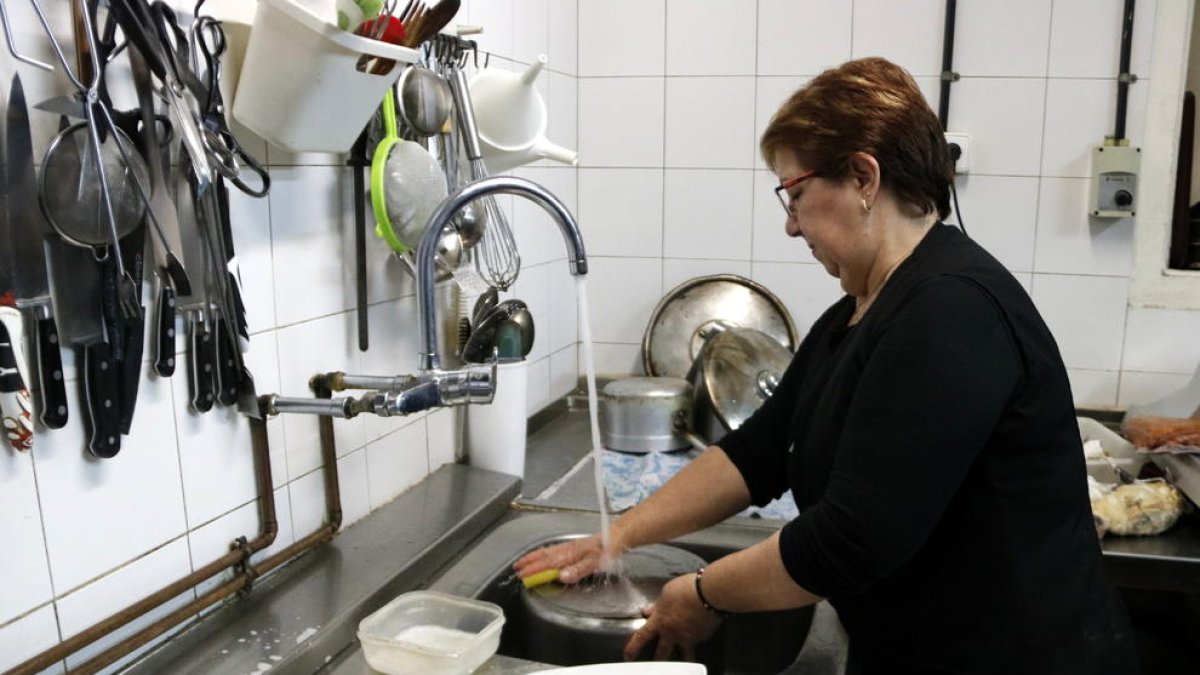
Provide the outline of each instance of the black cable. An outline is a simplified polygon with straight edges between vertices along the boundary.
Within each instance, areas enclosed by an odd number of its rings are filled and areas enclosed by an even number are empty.
[[[963,222],[962,213],[959,206],[957,192],[954,180],[950,180],[950,185],[954,208],[954,211],[958,226],[964,234],[969,236]]]
[[[948,128],[948,119],[950,99],[950,88],[952,81],[958,77],[952,72],[953,50],[955,31],[956,0],[947,0],[946,4],[942,62],[938,117],[944,131]]]
[[[1135,0],[1125,0],[1123,14],[1123,25],[1120,49],[1120,58],[1116,118],[1114,139],[1119,141],[1125,138],[1126,120],[1129,84],[1132,78],[1130,72],[1132,37],[1134,21]]]

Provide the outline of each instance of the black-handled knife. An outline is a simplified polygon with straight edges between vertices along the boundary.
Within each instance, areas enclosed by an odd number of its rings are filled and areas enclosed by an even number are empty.
[[[241,383],[241,360],[235,330],[225,318],[217,318],[215,322],[214,339],[216,350],[216,368],[217,400],[223,406],[237,405]]]
[[[37,385],[37,400],[40,420],[48,429],[58,429],[65,425],[68,419],[67,400],[58,335],[51,300],[45,243],[46,236],[54,236],[38,206],[35,169],[28,112],[20,76],[15,74],[12,81],[5,121],[6,142],[5,157],[7,167],[6,186],[7,197],[5,225],[0,226],[0,246],[8,247],[11,254],[11,286],[4,287],[14,289],[16,306],[27,313],[34,327],[34,373],[29,376]],[[23,334],[13,339],[26,339]]]
[[[57,326],[52,316],[35,320],[34,326],[37,358],[39,369],[41,400],[41,421],[48,429],[60,429],[68,422],[68,409],[60,347],[60,343]]]
[[[154,369],[157,375],[164,377],[171,377],[175,370],[176,343],[175,338],[176,330],[175,326],[176,318],[176,297],[174,289],[166,280],[160,278],[160,285],[156,303],[156,326],[154,332]]]
[[[93,455],[100,458],[111,458],[119,452],[121,444],[119,399],[121,376],[110,346],[106,343],[101,342],[83,348],[83,387],[90,430],[88,448]]]
[[[188,323],[189,341],[189,389],[191,396],[191,405],[197,412],[204,413],[212,409],[215,400],[214,387],[216,356],[213,332],[198,314],[189,317]]]

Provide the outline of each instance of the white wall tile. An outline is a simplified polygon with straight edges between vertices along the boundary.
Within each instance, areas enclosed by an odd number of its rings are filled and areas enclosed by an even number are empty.
[[[1118,75],[1121,36],[1123,28],[1123,0],[1055,0],[1053,5],[1049,63],[1050,77],[1095,77],[1114,78]],[[1156,6],[1156,0],[1144,0],[1136,5],[1133,37],[1131,47],[1131,71],[1142,79],[1150,76],[1150,57]]]
[[[665,60],[665,0],[579,0],[578,11],[579,39],[578,65],[580,77],[599,76],[663,75]],[[634,44],[638,48],[627,48]]]
[[[753,130],[755,77],[728,77],[712,78],[674,77],[666,79],[665,165],[669,167],[704,168],[753,168],[754,146]]]
[[[390,435],[369,444],[367,448],[368,478],[372,510],[379,508],[422,479],[429,473],[425,424],[411,424]]]
[[[752,276],[752,263],[747,260],[723,260],[666,258],[663,262],[663,296],[669,295],[673,289],[687,281],[698,277],[719,274],[734,274],[748,278]]]
[[[578,0],[550,0],[549,5],[549,14],[548,23],[549,67],[553,70],[575,76],[578,72]]]
[[[40,437],[37,451],[38,485],[54,589],[59,593],[66,592],[109,570],[186,532],[186,524],[174,425],[169,423],[173,409],[170,384],[144,376],[140,388],[138,405],[130,435],[123,438],[121,452],[111,459],[97,460],[88,455],[82,425],[76,423]],[[77,382],[68,382],[69,410],[80,411]],[[95,514],[115,514],[110,518],[97,518]],[[154,509],[143,508],[153,503]]]
[[[751,75],[755,74],[756,36],[756,0],[666,0],[666,75]]]
[[[579,221],[589,255],[612,256],[660,256],[663,249],[663,169],[579,169]]]
[[[520,255],[522,269],[547,262],[561,256],[564,252],[561,235],[557,226],[550,216],[537,203],[524,199],[513,199],[513,218],[510,224]],[[515,170],[513,174],[546,187],[547,169],[539,167],[526,167]]]
[[[578,364],[576,345],[571,345],[551,355],[550,360],[550,400],[556,400],[566,395],[575,389],[577,385],[580,368]]]
[[[852,3],[815,0],[759,0],[758,7],[757,75],[813,75],[848,60],[851,53]]]
[[[595,371],[598,377],[604,376],[639,375],[644,373],[640,344],[597,343],[594,346]],[[584,358],[581,348],[580,363],[580,374],[585,374]]]
[[[1045,86],[1045,81],[1037,79],[981,78],[964,78],[954,85],[948,128],[971,135],[971,173],[978,174],[1035,176],[1039,173],[1041,152]]]
[[[471,23],[482,27],[483,32],[473,37],[478,43],[480,49],[501,56],[510,58],[514,57],[514,0],[492,0],[480,1],[471,2],[470,13]]]
[[[844,294],[837,280],[829,275],[820,264],[774,263],[757,263],[753,265],[751,278],[768,289],[782,301],[791,315],[800,338],[806,335],[817,318]]]
[[[1057,342],[1065,364],[1070,369],[1119,370],[1125,329],[1125,311],[1128,294],[1128,279],[1122,278],[1035,274],[1031,296]]]
[[[608,258],[595,257],[590,260],[591,271],[588,276],[587,289],[593,340],[597,342],[639,343],[653,308],[661,296],[661,279],[662,261],[658,259]],[[639,292],[635,295],[631,292],[635,289]]]
[[[265,198],[258,199],[247,196],[237,190],[230,190],[230,219],[246,311],[249,328],[252,333],[273,327],[276,323],[274,296],[274,279],[271,249],[271,216],[269,200]]]
[[[709,258],[749,260],[751,251],[753,171],[687,170],[668,169],[665,173],[664,190],[665,207],[664,226],[664,255],[672,257]]]
[[[341,370],[350,373],[360,372],[357,343],[351,344],[354,319],[353,314],[338,314],[281,329],[278,333],[281,395],[295,397],[311,397],[308,381],[314,374]],[[283,415],[289,477],[293,480],[312,471],[322,463],[317,417],[305,415]],[[365,441],[362,417],[348,420],[334,420],[335,441],[339,455],[361,448]]]
[[[256,500],[236,509],[207,524],[192,530],[187,537],[192,569],[196,570],[220,558],[229,552],[235,540],[241,536],[251,541],[258,537],[262,530],[260,503]],[[285,488],[274,491],[273,497],[276,505],[276,517],[278,529],[275,539],[270,546],[254,554],[250,560],[258,562],[282,550],[293,543],[290,510],[290,501]],[[197,593],[202,594],[233,578],[232,571],[226,571],[197,586]]]
[[[900,65],[915,75],[937,75],[941,68],[941,35],[944,22],[944,3],[937,0],[910,0],[906,2],[896,2],[889,0],[855,0],[854,4],[852,57],[882,56]]]
[[[6,554],[0,557],[0,625],[52,599],[53,595],[44,539],[32,453],[12,453],[6,448],[0,459],[0,513],[6,514],[4,531]]]
[[[549,266],[550,317],[548,334],[550,352],[556,352],[566,347],[574,345],[578,340],[578,319],[577,280],[566,265],[560,263]]]
[[[786,216],[773,190],[779,183],[775,175],[767,171],[754,171],[752,204],[753,205],[752,258],[756,261],[811,263],[815,261],[803,239],[788,237],[785,228]]]
[[[353,261],[352,249],[343,247],[340,194],[342,170],[329,167],[272,168],[272,190],[269,198],[271,207],[275,287],[276,318],[285,325],[349,309],[353,302],[353,287],[345,261]]]
[[[1122,368],[1127,370],[1188,375],[1194,373],[1200,360],[1200,312],[1146,308],[1129,308]]]
[[[1128,277],[1132,270],[1133,246],[1133,219],[1102,219],[1089,216],[1087,210],[1089,180],[1069,178],[1041,178],[1035,264],[1035,271],[1062,274],[1083,274]]]
[[[547,114],[547,138],[560,145],[572,149],[578,149],[578,79],[550,71],[549,75],[543,75],[548,83]],[[564,165],[545,160],[547,166],[563,167]]]
[[[325,504],[324,478],[323,469],[318,469],[291,481],[288,486],[289,499],[291,506],[291,524],[294,536],[300,539],[319,529],[328,522],[327,512]],[[339,468],[342,463],[339,458]]]
[[[541,55],[545,55],[549,50],[549,6],[553,0],[513,0],[513,40],[512,57],[523,63],[532,63]]]
[[[529,362],[528,367],[526,395],[526,417],[530,416],[539,411],[551,402],[549,391],[550,364],[549,357],[540,360]]]
[[[456,453],[462,437],[462,420],[465,411],[460,408],[444,408],[433,412],[426,417],[429,468],[431,472],[436,470],[444,464],[456,462]]]
[[[12,623],[0,624],[0,668],[9,669],[60,642],[54,605],[46,605]],[[62,673],[64,668],[57,666],[42,672],[47,673]]]
[[[1139,405],[1147,405],[1176,392],[1188,385],[1190,381],[1191,375],[1156,373],[1147,373],[1127,370],[1121,373],[1120,387],[1117,399],[1117,405],[1124,407]]]
[[[1091,177],[1093,147],[1103,144],[1105,137],[1114,135],[1115,126],[1117,86],[1115,80],[1049,79],[1047,83],[1045,134],[1041,173],[1047,176]],[[1145,115],[1148,85],[1131,87],[1127,112],[1126,136],[1134,146],[1140,145],[1144,135]]]
[[[1047,46],[1049,42],[1051,15],[1051,4],[1041,0],[1017,0],[1013,2],[999,3],[985,1],[960,3],[957,8],[953,69],[966,76],[1006,76],[1045,77],[1047,70]],[[940,31],[929,36],[939,45]]]
[[[376,305],[369,308],[373,334],[381,336],[368,352],[362,352],[358,372],[370,375],[388,375],[416,373],[419,366],[420,339],[417,328],[419,323],[416,296],[408,296],[398,301]],[[444,359],[449,358],[452,348],[455,322],[452,299],[455,293],[452,282],[444,282],[436,287],[435,299],[439,324],[439,351]],[[387,435],[423,417],[425,412],[410,416],[385,418],[372,415],[362,416],[366,441],[370,442]]]
[[[338,460],[339,488],[343,516],[342,527],[347,527],[369,514],[370,510],[366,448],[356,451]]]
[[[186,538],[182,537],[57,600],[57,609],[63,637],[68,638],[134,602],[166,586],[191,572]],[[67,665],[73,668],[78,666],[158,619],[181,607],[195,598],[194,592],[190,589],[67,658]],[[121,665],[127,663],[150,648],[144,647],[116,662]]]
[[[665,84],[663,78],[597,78],[579,80],[579,143],[580,165],[586,167],[661,167],[664,155],[664,126],[663,121]]]
[[[1117,397],[1119,373],[1115,371],[1108,371],[1073,369],[1067,369],[1072,392],[1072,397],[1076,406],[1111,406],[1116,404]]]
[[[1034,245],[1038,218],[1038,179],[1034,177],[1014,177],[978,175],[958,176],[959,204],[963,210],[963,220],[969,235],[993,255],[1011,271],[1025,272],[1033,270]],[[957,222],[957,214],[952,214],[948,222]]]
[[[209,413],[198,414],[188,409],[186,377],[173,377],[171,381],[174,391],[176,406],[175,413],[184,495],[189,525],[193,527],[207,522],[257,497],[249,421],[233,408],[214,407]]]

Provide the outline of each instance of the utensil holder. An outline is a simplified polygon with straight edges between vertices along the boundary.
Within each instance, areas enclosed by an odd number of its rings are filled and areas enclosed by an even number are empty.
[[[506,363],[500,363],[497,368],[495,396],[491,404],[470,406],[468,413],[468,456],[470,465],[523,478],[524,474],[527,426],[526,405],[528,374],[528,362],[523,360]]]
[[[360,71],[357,66],[362,55],[404,63],[413,63],[420,57],[417,51],[345,32],[292,0],[259,0],[232,108],[233,117],[248,129],[273,144],[295,152],[347,152],[404,68],[398,64],[384,75]]]

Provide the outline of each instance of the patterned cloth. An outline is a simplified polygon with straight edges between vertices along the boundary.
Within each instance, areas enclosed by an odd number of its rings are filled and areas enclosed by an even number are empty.
[[[605,450],[602,456],[605,486],[611,508],[616,512],[621,512],[640,502],[658,489],[700,453],[697,449],[637,454]],[[798,515],[798,510],[790,492],[763,507],[750,507],[738,515],[790,521]]]

